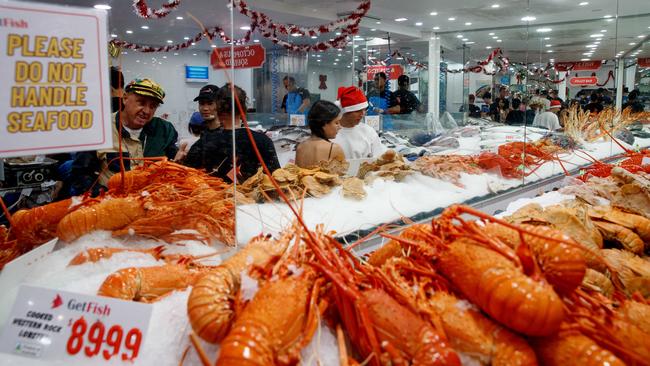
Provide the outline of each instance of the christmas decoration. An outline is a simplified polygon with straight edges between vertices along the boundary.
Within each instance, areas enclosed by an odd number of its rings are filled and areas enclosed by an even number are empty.
[[[248,17],[259,27],[262,32],[266,32],[275,35],[278,33],[282,35],[318,36],[324,33],[329,33],[339,29],[342,36],[356,34],[362,18],[366,15],[370,8],[371,4],[371,0],[365,0],[349,15],[324,25],[305,27],[292,24],[284,24],[276,22],[267,15],[263,13],[249,9],[246,3],[242,0],[234,0],[233,3],[238,9],[240,13]]]
[[[409,65],[413,66],[417,69],[427,69],[428,67],[427,65],[420,63],[410,57],[406,57],[398,51],[394,51],[393,53],[388,55],[385,59],[377,61],[369,58],[367,61],[360,55],[360,60],[363,66],[366,67],[372,65],[379,65],[386,66],[392,58],[399,57],[403,58]]]
[[[169,0],[159,9],[153,9],[148,6],[145,0],[134,0],[133,5],[136,15],[142,18],[149,19],[158,19],[166,17],[169,13],[177,8],[180,4],[180,0]]]
[[[320,81],[319,89],[322,90],[326,90],[327,88],[326,82],[327,80],[327,75],[321,74],[319,76],[319,83]]]

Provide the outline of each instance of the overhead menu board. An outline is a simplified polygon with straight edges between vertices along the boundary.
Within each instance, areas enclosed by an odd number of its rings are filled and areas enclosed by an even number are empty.
[[[6,157],[108,148],[112,146],[110,96],[110,86],[108,76],[108,60],[106,20],[106,12],[101,10],[47,5],[34,3],[0,2],[0,10],[3,20],[0,30],[1,47],[0,54],[0,69],[3,73],[3,81],[0,85],[0,157]]]

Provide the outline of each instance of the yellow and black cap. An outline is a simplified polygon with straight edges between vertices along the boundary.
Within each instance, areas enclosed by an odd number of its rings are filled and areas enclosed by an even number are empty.
[[[132,92],[141,95],[151,97],[157,100],[162,104],[165,96],[165,93],[161,86],[154,81],[150,79],[135,79],[130,82],[125,88],[125,92]]]

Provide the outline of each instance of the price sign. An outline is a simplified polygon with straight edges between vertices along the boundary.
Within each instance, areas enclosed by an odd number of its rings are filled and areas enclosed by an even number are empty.
[[[69,360],[86,364],[101,364],[108,361],[129,362],[136,360],[141,351],[151,315],[151,305],[125,301],[110,298],[84,295],[63,291],[21,285],[17,297],[0,339],[0,352],[44,360]]]
[[[365,116],[365,120],[366,124],[373,128],[374,130],[379,131],[381,130],[381,116],[376,115],[378,116]]]
[[[293,126],[305,126],[306,124],[305,119],[305,115],[303,114],[291,114],[290,117],[290,125]]]

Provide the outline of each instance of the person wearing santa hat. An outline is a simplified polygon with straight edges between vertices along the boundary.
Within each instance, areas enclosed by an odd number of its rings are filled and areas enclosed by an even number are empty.
[[[361,123],[368,105],[367,99],[361,90],[353,86],[348,87],[340,87],[338,90],[337,102],[341,105],[342,115],[340,123],[341,127],[334,141],[336,144],[340,145],[344,152],[346,159],[376,158],[383,154],[387,149],[382,145],[378,135],[373,128],[364,123]]]

